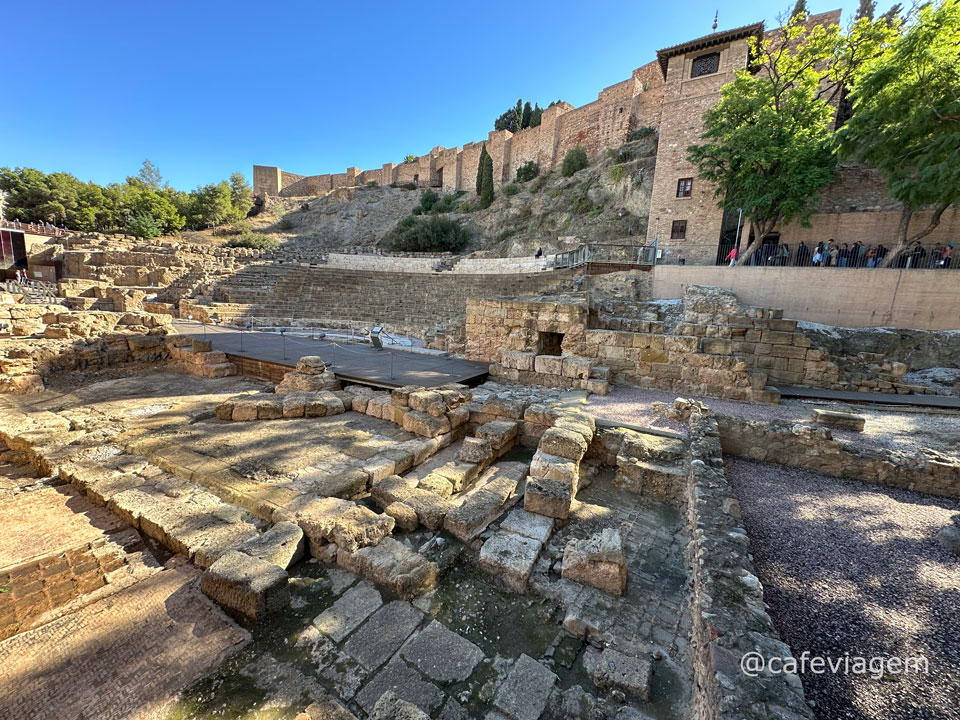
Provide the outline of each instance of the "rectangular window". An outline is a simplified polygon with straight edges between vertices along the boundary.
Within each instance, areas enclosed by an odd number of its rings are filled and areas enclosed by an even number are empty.
[[[687,224],[687,220],[673,220],[671,228],[671,239],[685,239],[686,230]]]
[[[712,53],[710,54],[702,55],[694,59],[691,68],[691,78],[717,73],[719,69],[719,65],[720,53]]]
[[[692,189],[692,182],[693,178],[682,178],[678,180],[677,191],[677,198],[691,197]]]

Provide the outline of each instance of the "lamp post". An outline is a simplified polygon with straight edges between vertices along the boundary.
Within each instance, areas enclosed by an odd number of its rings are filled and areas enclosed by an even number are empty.
[[[279,332],[280,332],[282,340],[282,355],[283,359],[286,359],[285,342],[285,336],[286,328],[280,328]]]

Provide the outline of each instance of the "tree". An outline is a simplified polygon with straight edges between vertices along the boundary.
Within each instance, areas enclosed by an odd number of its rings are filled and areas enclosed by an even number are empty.
[[[252,190],[245,177],[241,172],[234,172],[229,176],[229,181],[231,196],[231,202],[234,209],[243,217],[250,208],[252,201]]]
[[[793,18],[799,16],[802,23],[806,20],[807,14],[806,0],[796,0],[795,6],[791,13],[790,17]]]
[[[157,168],[151,161],[147,159],[143,163],[137,177],[147,186],[155,190],[159,190],[164,184],[163,178]]]
[[[538,104],[535,103],[534,107],[531,113],[530,124],[529,122],[530,127],[536,127],[541,125],[542,119],[542,115],[543,111]]]
[[[758,60],[759,70],[755,75],[745,70],[738,72],[734,81],[722,88],[720,101],[704,115],[703,143],[687,148],[688,159],[696,166],[699,176],[713,183],[719,206],[729,211],[742,211],[754,237],[740,255],[740,264],[747,262],[764,238],[778,226],[795,220],[805,226],[820,190],[834,179],[837,159],[833,150],[831,124],[835,107],[856,69],[879,52],[890,32],[885,24],[859,20],[845,36],[837,25],[805,27],[805,18],[794,15],[779,31],[761,40],[753,40],[753,54]]]
[[[130,216],[126,222],[126,230],[136,237],[144,239],[149,239],[157,237],[161,234],[161,230],[155,219],[147,213],[139,212]]]
[[[960,199],[960,54],[957,47],[960,34],[960,1],[943,0],[938,4],[919,8],[916,22],[882,54],[864,67],[853,89],[853,117],[838,134],[841,155],[869,163],[884,174],[890,195],[900,201],[902,208],[896,248],[887,255],[884,266],[890,265],[906,245],[927,236],[937,227],[946,208]],[[933,211],[929,224],[908,237],[910,221],[914,212],[924,206],[931,206]]]
[[[860,0],[859,6],[855,16],[856,21],[862,18],[873,20],[876,7],[876,0]]]
[[[522,112],[521,117],[521,128],[525,128],[530,127],[531,123],[532,115],[532,109],[531,105],[528,101],[524,103]]]
[[[480,156],[478,162],[476,181],[476,194],[481,196],[482,188],[483,169],[484,167],[485,157],[489,157],[486,149],[485,144],[483,144]]]
[[[417,156],[408,154],[409,155],[406,155],[404,159],[403,164],[412,164],[416,163],[418,159]]]
[[[480,209],[488,208],[493,202],[494,196],[493,161],[489,154],[485,154],[481,162],[481,176]]]
[[[563,177],[570,177],[577,172],[587,167],[588,163],[587,155],[584,149],[579,146],[575,146],[567,152],[562,163],[561,170]]]

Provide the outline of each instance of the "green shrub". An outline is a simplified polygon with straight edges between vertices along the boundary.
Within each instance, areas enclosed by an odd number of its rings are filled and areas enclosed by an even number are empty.
[[[602,207],[595,204],[588,196],[586,192],[583,193],[575,197],[571,206],[571,210],[573,213],[582,215],[590,213],[597,209],[602,209]]]
[[[625,176],[625,169],[623,165],[615,165],[610,168],[609,173],[612,180],[616,183],[620,183]]]
[[[464,191],[457,191],[459,192],[447,194],[438,199],[432,206],[431,211],[433,213],[445,213],[454,211],[457,207],[458,200],[464,194]]]
[[[277,223],[277,228],[282,231],[287,231],[293,229],[295,226],[294,222],[288,217],[284,217]]]
[[[540,169],[539,164],[533,161],[529,161],[517,167],[516,176],[516,182],[523,183],[533,179],[539,175]]]
[[[598,206],[591,210],[588,214],[589,217],[595,217],[601,214],[603,210],[602,206]]]
[[[391,250],[413,252],[455,252],[464,248],[469,241],[469,232],[454,220],[435,215],[424,218],[409,216],[404,218],[387,234],[386,239]]]
[[[471,205],[469,201],[463,201],[459,206],[459,211],[463,213],[468,213],[472,212],[474,208]]]
[[[613,158],[614,162],[620,164],[628,162],[634,158],[634,153],[631,149],[621,148],[613,152]]]
[[[161,235],[161,229],[154,217],[146,213],[136,213],[127,219],[126,224],[126,231],[138,238],[149,239],[157,237]]]
[[[510,238],[515,234],[515,230],[511,228],[507,228],[502,231],[498,234],[496,238],[496,242],[502,242]]]
[[[250,248],[267,250],[277,247],[278,243],[274,238],[266,235],[256,233],[251,231],[247,231],[238,235],[227,242],[225,246],[233,248]]]
[[[400,185],[401,189],[408,190],[408,191],[417,189],[417,185],[416,184],[411,182],[412,183],[407,183]]]
[[[377,187],[379,184],[377,180],[376,179],[372,179],[367,181],[366,185],[368,186],[366,187]]]
[[[424,213],[429,213],[440,199],[440,195],[431,189],[427,189],[421,194],[420,205]]]
[[[627,141],[631,142],[643,139],[651,136],[656,135],[656,129],[651,127],[642,127],[630,132],[627,137]]]
[[[565,177],[570,177],[575,173],[587,167],[588,165],[588,159],[585,151],[581,146],[576,146],[568,151],[564,158],[562,165],[562,175]]]
[[[516,183],[511,183],[503,186],[502,191],[504,195],[508,196],[512,196],[517,194],[520,192],[520,188]]]

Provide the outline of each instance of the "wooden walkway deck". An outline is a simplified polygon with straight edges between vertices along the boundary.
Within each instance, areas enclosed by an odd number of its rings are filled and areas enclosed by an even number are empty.
[[[913,394],[905,395],[889,393],[849,391],[790,386],[775,386],[783,398],[817,399],[857,403],[881,404],[895,406],[913,406],[942,408],[954,410],[960,410],[960,397],[922,394]]]

